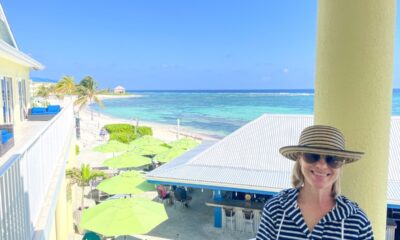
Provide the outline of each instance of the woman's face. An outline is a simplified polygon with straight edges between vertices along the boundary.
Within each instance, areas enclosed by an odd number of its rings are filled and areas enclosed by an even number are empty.
[[[335,169],[327,165],[327,164],[323,155],[317,162],[313,163],[307,163],[304,159],[303,155],[300,155],[300,163],[301,171],[304,177],[305,185],[309,184],[308,185],[313,188],[318,189],[327,189],[331,190],[333,185],[340,176],[341,167]]]

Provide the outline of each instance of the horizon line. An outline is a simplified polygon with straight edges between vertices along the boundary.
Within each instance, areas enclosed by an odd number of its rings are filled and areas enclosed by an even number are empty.
[[[313,88],[272,88],[270,89],[126,89],[126,91],[287,91],[300,90],[311,91],[315,91],[315,89]],[[400,88],[394,88],[391,90],[400,90]],[[109,88],[112,89],[114,88]]]

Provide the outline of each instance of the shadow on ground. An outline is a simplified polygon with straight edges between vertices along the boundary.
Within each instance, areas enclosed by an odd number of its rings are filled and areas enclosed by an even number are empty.
[[[179,204],[175,204],[172,206],[166,204],[166,209],[169,219],[158,226],[146,235],[149,237],[143,236],[136,236],[139,238],[126,238],[129,239],[171,239],[194,240],[206,240],[210,239],[215,240],[247,240],[255,237],[255,234],[221,229],[218,229],[213,226],[214,222],[214,208],[206,206],[204,203],[212,198],[212,191],[208,190],[201,191],[200,189],[194,189],[192,193],[190,194],[193,198],[188,208],[185,207]]]

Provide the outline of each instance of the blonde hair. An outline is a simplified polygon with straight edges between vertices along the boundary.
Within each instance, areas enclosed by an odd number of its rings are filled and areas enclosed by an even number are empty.
[[[292,186],[297,189],[299,189],[303,187],[304,185],[304,176],[301,170],[301,164],[299,163],[301,155],[302,154],[298,154],[297,159],[293,168],[291,177],[292,179]],[[340,183],[342,172],[341,170],[338,179],[334,182],[332,187],[331,196],[334,198],[338,197],[341,193],[341,185]]]

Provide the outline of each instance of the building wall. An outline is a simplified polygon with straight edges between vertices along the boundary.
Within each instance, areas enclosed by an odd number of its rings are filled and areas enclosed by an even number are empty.
[[[0,79],[7,77],[12,79],[13,94],[13,98],[12,100],[14,104],[13,112],[12,116],[14,124],[17,125],[21,124],[20,111],[19,95],[18,86],[18,81],[23,79],[26,80],[26,89],[25,89],[27,96],[28,108],[30,101],[30,85],[29,76],[30,68],[25,66],[20,65],[6,59],[0,56]],[[4,122],[4,119],[2,111],[3,107],[3,99],[1,94],[0,96],[0,124]]]
[[[114,93],[117,94],[124,94],[125,93],[125,89],[114,89]]]

